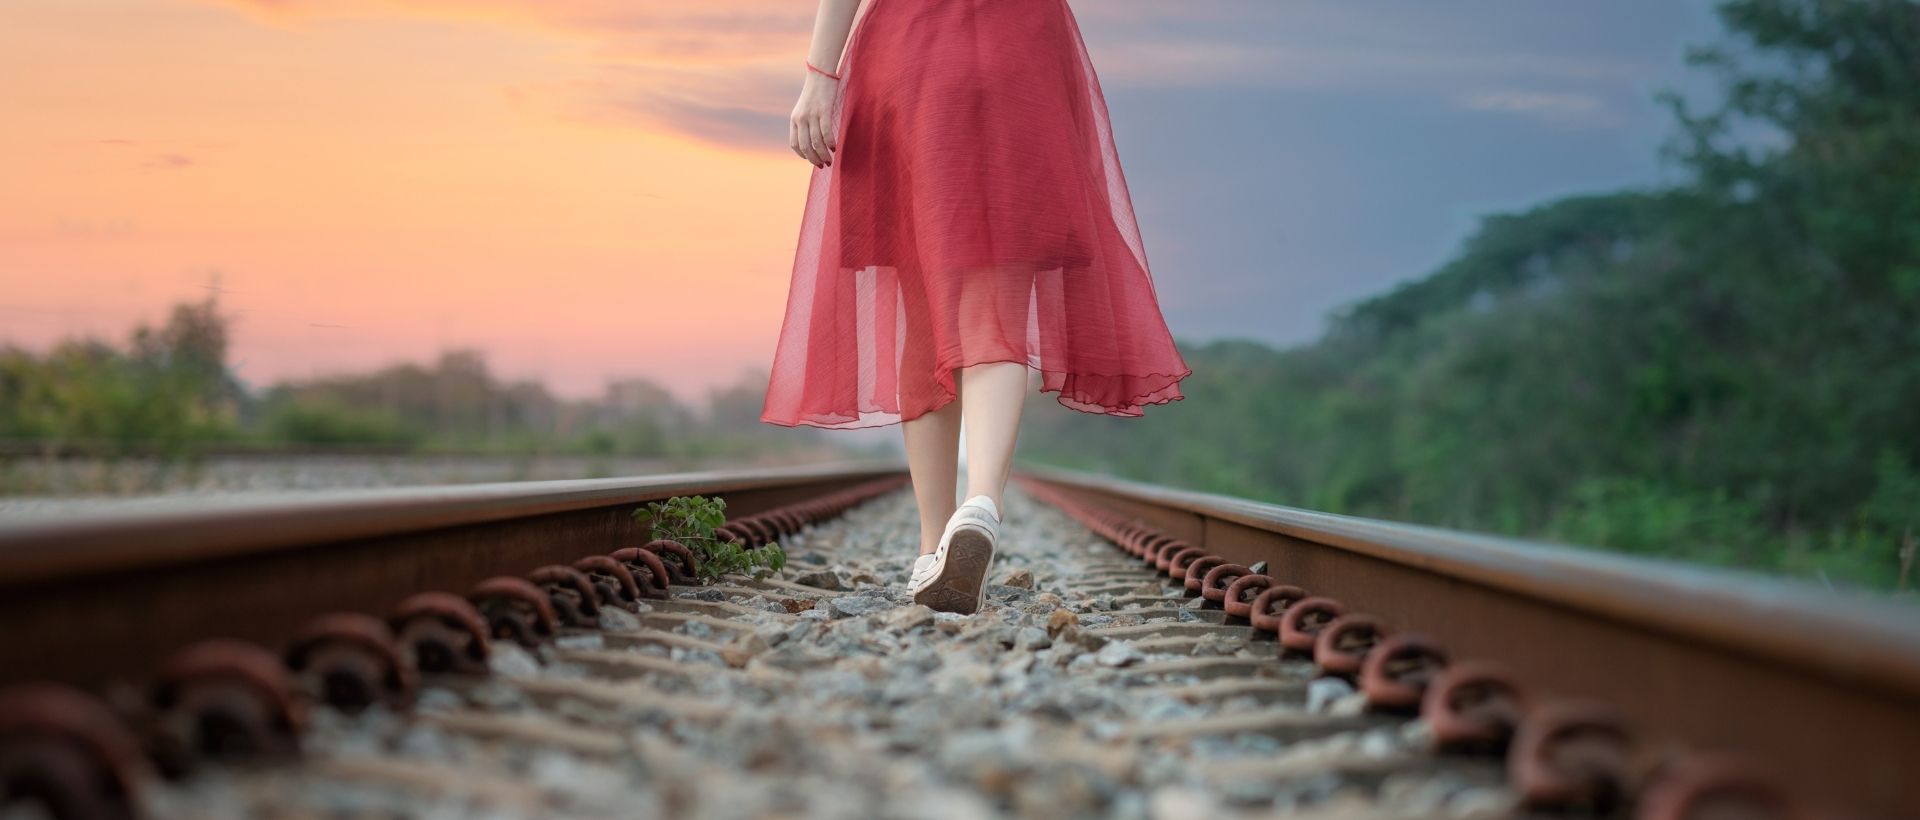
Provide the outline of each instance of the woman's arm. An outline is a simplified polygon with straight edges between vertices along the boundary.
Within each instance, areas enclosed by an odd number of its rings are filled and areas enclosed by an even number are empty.
[[[833,130],[833,107],[837,80],[804,67],[805,83],[791,118],[790,145],[798,155],[819,167],[831,165],[831,153],[837,146],[837,135]],[[835,73],[861,0],[820,0],[807,59],[814,66]]]

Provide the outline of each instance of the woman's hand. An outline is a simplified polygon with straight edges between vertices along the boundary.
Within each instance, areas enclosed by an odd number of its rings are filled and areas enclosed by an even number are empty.
[[[790,126],[790,145],[797,154],[819,168],[831,166],[831,153],[837,148],[837,136],[834,132],[833,109],[837,80],[809,70],[799,99],[792,114]]]

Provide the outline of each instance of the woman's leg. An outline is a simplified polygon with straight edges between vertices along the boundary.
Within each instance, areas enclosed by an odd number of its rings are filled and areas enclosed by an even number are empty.
[[[931,554],[936,550],[941,534],[957,506],[956,498],[958,443],[961,421],[961,402],[957,398],[943,407],[903,423],[903,435],[920,521],[921,538],[920,554]]]
[[[1010,473],[1022,408],[1028,385],[1028,366],[1018,362],[992,362],[964,368],[960,372],[961,393],[966,397],[963,409],[968,464],[966,498],[986,494],[1004,517],[1003,491]]]

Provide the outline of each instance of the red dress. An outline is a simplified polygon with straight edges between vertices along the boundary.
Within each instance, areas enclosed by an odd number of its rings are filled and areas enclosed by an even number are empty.
[[[1041,373],[1041,388],[1070,409],[1119,416],[1140,416],[1145,405],[1181,400],[1179,381],[1190,374],[1161,315],[1096,75],[1066,0],[871,0],[849,34],[836,91],[837,149],[831,166],[813,170],[784,318],[761,419],[771,424],[846,429],[895,424],[940,408],[956,398],[956,367],[995,361],[1021,362]]]

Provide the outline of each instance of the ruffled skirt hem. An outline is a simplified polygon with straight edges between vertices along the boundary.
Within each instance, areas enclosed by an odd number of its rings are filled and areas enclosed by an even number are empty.
[[[925,409],[907,416],[896,410],[863,407],[857,414],[822,413],[786,418],[763,416],[762,422],[787,427],[811,426],[823,429],[844,430],[883,427],[904,423],[941,409],[958,399],[958,391],[954,383],[956,370],[977,365],[1004,362],[1020,363],[1041,374],[1039,394],[1054,393],[1061,406],[1083,413],[1128,418],[1142,417],[1146,406],[1162,405],[1185,400],[1179,383],[1191,374],[1190,368],[1174,373],[1118,374],[1093,374],[1047,369],[1029,360],[998,358],[967,362],[945,370],[936,380],[943,394]]]

